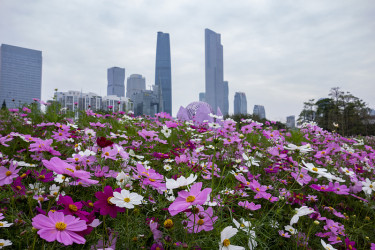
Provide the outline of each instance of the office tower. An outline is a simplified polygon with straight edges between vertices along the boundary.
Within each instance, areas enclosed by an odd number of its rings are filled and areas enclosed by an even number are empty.
[[[253,114],[253,115],[257,115],[260,119],[265,119],[266,117],[265,113],[265,109],[263,105],[254,105]]]
[[[229,111],[229,92],[228,81],[223,81],[223,89],[224,87],[223,94],[223,107],[222,114],[224,115],[228,115]]]
[[[209,29],[205,29],[205,93],[206,101],[213,109],[216,113],[218,106],[224,115],[228,114],[228,110],[229,106],[226,102],[228,99],[228,82],[224,83],[223,78],[223,47],[221,44],[221,35]]]
[[[242,92],[236,92],[234,98],[234,114],[247,114],[247,103],[246,94]]]
[[[172,115],[172,99],[171,76],[171,67],[170,44],[170,39],[168,33],[158,32],[157,35],[156,61],[155,76],[155,85],[162,87],[160,89],[163,102],[163,111]]]
[[[0,99],[1,103],[5,103],[7,108],[16,108],[20,107],[24,104],[29,104],[33,102],[33,98],[41,99],[42,69],[42,52],[40,51],[4,44],[2,44],[0,51]]]
[[[146,90],[146,85],[145,78],[141,76],[143,75],[137,74],[132,74],[127,79],[126,97],[131,99],[133,94],[142,90]]]
[[[288,128],[295,128],[295,117],[293,114],[292,116],[288,116],[287,118],[286,125]]]
[[[140,115],[144,115],[153,116],[157,113],[161,112],[163,109],[163,101],[161,96],[161,92],[159,86],[155,85],[153,85],[153,90],[141,90],[133,93],[132,97],[134,110],[134,114],[137,116]]]
[[[125,68],[113,67],[107,70],[107,78],[108,82],[107,91],[107,96],[114,95],[118,97],[125,97],[125,87],[124,83],[125,79]]]
[[[204,92],[200,92],[199,95],[199,101],[202,102],[206,102],[205,95],[205,93]]]

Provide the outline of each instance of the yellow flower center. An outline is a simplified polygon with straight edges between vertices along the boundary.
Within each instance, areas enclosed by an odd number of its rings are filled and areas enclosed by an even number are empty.
[[[0,241],[0,246],[4,246],[5,244],[1,242]]]
[[[164,225],[167,229],[172,228],[174,224],[172,220],[171,219],[167,219],[166,221],[165,219]]]
[[[186,202],[193,202],[195,199],[195,197],[193,196],[189,196],[186,198]]]
[[[74,170],[70,168],[67,168],[65,169],[71,172],[74,173]]]
[[[38,200],[39,201],[43,202],[44,200],[44,198],[43,197],[39,197]]]
[[[0,226],[1,228],[4,224],[0,222]]]
[[[370,184],[369,187],[372,188],[373,188],[373,185]]]
[[[17,191],[18,190],[21,190],[23,188],[20,186],[16,186]]]
[[[155,182],[155,179],[150,178],[148,179],[152,182]]]
[[[351,245],[350,245],[347,247],[351,250],[353,249]]]
[[[199,219],[197,223],[199,226],[203,225],[204,224],[204,220],[203,219]]]
[[[104,153],[106,154],[104,155],[109,156],[109,153],[107,152]]]
[[[259,192],[261,190],[258,188],[255,189]]]
[[[13,173],[11,171],[7,171],[6,174],[7,177],[11,175]]]
[[[300,174],[300,178],[303,178],[305,176],[302,174]]]
[[[66,223],[62,222],[58,222],[55,224],[55,228],[60,231],[62,231],[66,229],[67,225]]]
[[[226,247],[228,247],[230,244],[230,240],[228,239],[226,239],[223,241],[223,245]]]
[[[130,198],[124,198],[124,202],[129,203],[130,202]]]
[[[109,200],[114,197],[112,196],[111,196],[107,198],[107,203],[110,205],[115,205]]]
[[[78,211],[78,209],[76,205],[72,204],[70,204],[69,207],[70,210],[74,212]]]
[[[245,226],[242,222],[240,225],[241,227],[245,227]]]
[[[78,161],[79,159],[80,158],[75,158],[75,161]]]
[[[95,205],[91,202],[90,202],[87,204],[91,207],[93,207]]]
[[[37,178],[41,179],[45,179],[45,175],[41,175]]]
[[[316,172],[319,170],[315,167],[313,167],[312,170]]]
[[[339,237],[336,238],[337,241],[341,241],[341,238]]]

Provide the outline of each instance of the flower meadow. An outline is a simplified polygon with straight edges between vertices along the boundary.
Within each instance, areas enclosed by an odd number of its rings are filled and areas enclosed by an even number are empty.
[[[248,119],[238,122],[213,115],[210,122],[183,121],[174,119],[162,112],[153,117],[138,117],[120,112],[98,114],[88,110],[75,120],[58,113],[42,113],[32,108],[26,108],[0,111],[0,248],[21,249],[247,249],[375,249],[375,146],[372,138],[347,138],[328,132],[313,124],[304,124],[299,130],[277,130],[271,122],[261,123]]]

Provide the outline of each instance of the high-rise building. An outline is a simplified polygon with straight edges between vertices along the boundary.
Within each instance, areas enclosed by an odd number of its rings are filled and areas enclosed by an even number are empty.
[[[0,51],[0,101],[2,104],[5,100],[6,108],[17,108],[24,104],[29,104],[33,102],[33,98],[41,99],[42,69],[42,52],[37,50],[30,49],[4,44],[2,44]]]
[[[125,68],[114,67],[107,69],[107,78],[108,82],[107,91],[107,96],[114,95],[120,97],[125,97],[125,87],[124,83],[125,79]]]
[[[199,95],[199,101],[202,102],[206,102],[205,96],[205,92],[200,92]]]
[[[207,103],[212,107],[216,113],[218,107],[219,107],[223,115],[228,114],[229,102],[225,103],[228,99],[228,82],[224,83],[223,76],[223,47],[221,43],[221,35],[209,29],[205,29],[205,95]]]
[[[146,86],[145,77],[141,77],[143,76],[139,74],[132,74],[127,79],[126,97],[130,99],[133,94],[142,90],[146,90]]]
[[[236,92],[234,98],[234,114],[247,114],[247,103],[246,94],[242,92]]]
[[[266,118],[265,109],[263,105],[255,105],[254,104],[253,115],[257,115],[260,119],[264,119]]]
[[[288,116],[287,118],[286,125],[288,128],[295,128],[295,117],[293,114],[292,116]]]
[[[171,75],[171,66],[170,43],[170,38],[168,33],[158,32],[157,35],[156,61],[155,74],[155,85],[161,86],[161,92],[163,103],[163,111],[172,115],[172,98]]]
[[[223,81],[223,107],[222,114],[224,115],[228,115],[229,111],[229,90],[228,81]]]

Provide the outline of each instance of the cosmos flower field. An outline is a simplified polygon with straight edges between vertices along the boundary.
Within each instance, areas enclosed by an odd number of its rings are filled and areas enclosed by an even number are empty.
[[[371,138],[347,138],[324,130],[313,124],[304,124],[299,130],[275,130],[272,122],[260,123],[250,120],[235,121],[211,115],[213,122],[178,121],[161,112],[155,118],[138,117],[120,112],[97,114],[89,110],[74,121],[62,115],[42,114],[28,108],[0,112],[0,249],[230,249],[375,249],[375,144]]]

